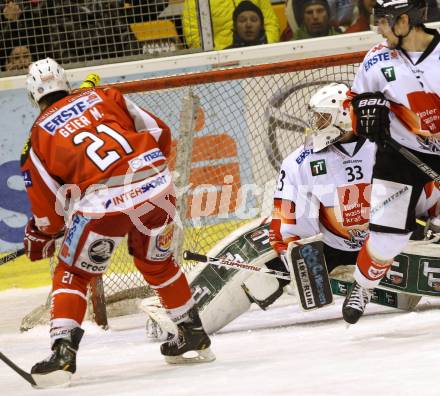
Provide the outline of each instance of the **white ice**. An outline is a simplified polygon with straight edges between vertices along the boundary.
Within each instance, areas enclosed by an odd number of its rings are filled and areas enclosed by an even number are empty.
[[[0,360],[0,396],[48,395],[83,396],[152,396],[301,395],[388,395],[407,395],[416,396],[440,395],[439,366],[440,300],[423,298],[415,312],[395,311],[370,304],[366,314],[358,324],[347,328],[340,316],[342,298],[337,298],[333,306],[308,313],[302,312],[292,296],[284,296],[274,307],[265,312],[255,308],[212,337],[212,349],[218,358],[215,362],[190,366],[172,366],[165,363],[159,352],[159,343],[147,339],[144,330],[145,317],[141,314],[110,319],[111,330],[105,331],[90,322],[83,323],[86,333],[81,344],[77,362],[78,369],[69,388],[58,390],[35,390]],[[21,317],[37,305],[45,301],[47,289],[41,288],[28,291],[12,290],[0,293],[0,351],[28,371],[35,362],[49,355],[48,326],[40,326],[26,333],[19,333],[18,328]]]

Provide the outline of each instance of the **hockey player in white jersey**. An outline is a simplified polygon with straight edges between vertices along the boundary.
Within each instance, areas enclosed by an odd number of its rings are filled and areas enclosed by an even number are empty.
[[[438,187],[429,176],[401,155],[394,146],[398,143],[436,172],[440,174],[440,75],[439,71],[440,48],[440,36],[437,31],[424,27],[427,9],[425,0],[378,0],[373,12],[374,24],[385,41],[371,49],[367,54],[356,75],[351,89],[352,93],[353,123],[356,133],[376,143],[378,147],[373,173],[371,206],[372,210],[369,228],[369,238],[360,251],[355,272],[355,282],[343,305],[343,318],[349,323],[357,323],[371,297],[371,290],[384,277],[394,258],[406,245],[416,225],[416,213],[418,209],[428,209],[439,200]]]
[[[290,154],[282,163],[274,198],[274,208],[270,230],[270,238],[273,248],[283,257],[286,253],[289,242],[323,233],[324,252],[329,273],[338,265],[354,264],[358,252],[367,236],[370,206],[370,183],[376,148],[374,144],[363,137],[356,136],[352,131],[350,113],[347,97],[348,87],[343,84],[334,83],[319,89],[309,102],[313,118],[311,123],[314,132],[310,141]]]

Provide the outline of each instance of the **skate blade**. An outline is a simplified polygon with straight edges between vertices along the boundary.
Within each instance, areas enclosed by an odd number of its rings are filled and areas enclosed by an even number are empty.
[[[202,350],[197,350],[186,352],[186,354],[196,353],[198,356],[185,356],[185,354],[176,356],[165,356],[165,361],[169,364],[193,364],[206,363],[214,361],[216,357],[210,349],[211,348],[207,348]]]
[[[72,373],[68,371],[58,370],[51,373],[45,374],[31,374],[36,384],[32,386],[37,389],[60,388],[64,388],[69,386],[71,381]]]

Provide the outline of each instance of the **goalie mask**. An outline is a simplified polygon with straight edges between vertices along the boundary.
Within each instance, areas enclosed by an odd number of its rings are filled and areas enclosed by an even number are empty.
[[[67,80],[66,75],[64,70],[57,62],[50,58],[47,58],[42,60],[34,62],[29,66],[26,82],[26,86],[31,100],[37,104],[43,96],[53,92],[62,91],[70,92],[70,86]]]
[[[313,147],[314,153],[323,149],[341,139],[342,136],[352,131],[352,123],[348,109],[344,108],[344,103],[347,99],[348,88],[345,84],[337,83],[332,83],[319,89],[311,98],[309,102],[309,107],[311,119]]]
[[[377,0],[372,13],[370,21],[371,29],[377,32],[377,28],[380,23],[386,22],[390,29],[394,30],[394,26],[398,18],[403,14],[408,14],[410,27],[419,26],[426,22],[427,18],[427,5],[425,0]]]

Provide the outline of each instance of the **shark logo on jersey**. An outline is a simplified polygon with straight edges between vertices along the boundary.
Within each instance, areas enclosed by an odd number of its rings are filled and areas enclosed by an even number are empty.
[[[364,243],[368,235],[368,231],[366,230],[355,229],[351,229],[349,230],[348,230],[350,237],[350,239],[344,239],[344,242],[352,249],[360,249]]]

